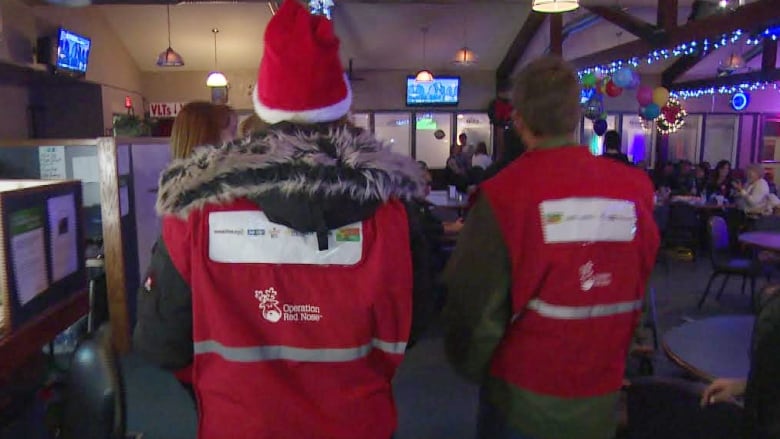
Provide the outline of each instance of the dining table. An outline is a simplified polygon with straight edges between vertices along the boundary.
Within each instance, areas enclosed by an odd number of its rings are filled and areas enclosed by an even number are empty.
[[[663,338],[663,350],[671,361],[699,379],[709,382],[719,378],[747,378],[750,367],[750,346],[755,317],[751,315],[732,315],[706,318],[685,323],[668,331]]]
[[[763,250],[776,251],[780,252],[780,232],[764,231],[756,231],[752,232],[748,232],[740,234],[738,239],[740,243]]]

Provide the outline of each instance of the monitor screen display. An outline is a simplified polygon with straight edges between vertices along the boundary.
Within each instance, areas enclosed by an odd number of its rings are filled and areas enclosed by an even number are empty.
[[[406,102],[407,106],[441,106],[458,105],[459,100],[460,77],[436,77],[433,81],[427,82],[420,82],[416,81],[414,76],[407,77],[407,89]]]
[[[91,47],[91,39],[74,33],[65,29],[60,29],[58,35],[58,42],[56,67],[60,69],[84,73],[87,71],[88,60]]]

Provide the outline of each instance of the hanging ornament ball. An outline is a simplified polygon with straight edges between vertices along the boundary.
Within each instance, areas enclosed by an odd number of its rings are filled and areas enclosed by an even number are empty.
[[[587,73],[582,76],[581,82],[584,88],[591,88],[595,87],[597,80],[597,79],[594,73]]]
[[[596,120],[604,111],[603,102],[597,96],[593,96],[584,106],[583,113],[585,117],[591,120]]]
[[[599,115],[598,119],[602,119],[606,120],[608,116],[608,113],[605,111]]]
[[[644,107],[642,116],[647,119],[653,120],[659,117],[661,109],[656,103],[651,103]]]
[[[621,95],[623,91],[624,90],[613,81],[611,81],[607,83],[606,88],[606,94],[611,97],[616,97]]]
[[[637,100],[640,106],[645,107],[653,102],[653,91],[650,87],[644,86],[639,86],[637,93]]]
[[[598,119],[593,122],[593,129],[594,133],[598,136],[602,136],[606,133],[608,126],[607,121],[604,119]]]
[[[653,95],[652,99],[653,103],[654,103],[660,107],[662,107],[666,105],[669,99],[670,95],[668,89],[662,87],[658,87],[653,91]]]
[[[630,86],[633,81],[633,72],[629,67],[624,67],[617,71],[613,76],[613,80],[616,85],[622,88],[626,88],[626,87]]]

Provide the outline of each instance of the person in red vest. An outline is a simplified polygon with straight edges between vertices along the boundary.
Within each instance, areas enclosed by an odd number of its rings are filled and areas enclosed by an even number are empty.
[[[425,237],[410,202],[425,191],[424,173],[413,159],[392,152],[383,142],[347,122],[352,96],[339,59],[339,43],[327,18],[312,15],[297,1],[287,0],[268,24],[258,82],[253,95],[256,114],[270,127],[219,147],[197,150],[191,157],[173,162],[161,175],[157,208],[163,219],[162,232],[139,298],[139,315],[133,346],[142,357],[170,371],[190,366],[199,415],[198,439],[316,439],[320,438],[389,439],[397,427],[391,382],[409,344],[419,333],[432,306]]]
[[[513,95],[514,125],[529,150],[481,186],[444,276],[449,298],[444,311],[447,355],[458,372],[482,385],[478,429],[480,438],[605,439],[615,436],[616,406],[629,347],[640,316],[646,284],[654,264],[660,238],[653,217],[653,185],[643,171],[594,156],[571,138],[580,121],[579,86],[575,71],[559,57],[546,57],[530,63],[519,73]]]

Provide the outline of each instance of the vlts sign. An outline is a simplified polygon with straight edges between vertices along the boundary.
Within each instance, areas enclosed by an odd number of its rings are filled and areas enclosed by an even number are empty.
[[[178,113],[184,105],[183,103],[150,103],[150,118],[171,118],[176,117]]]

